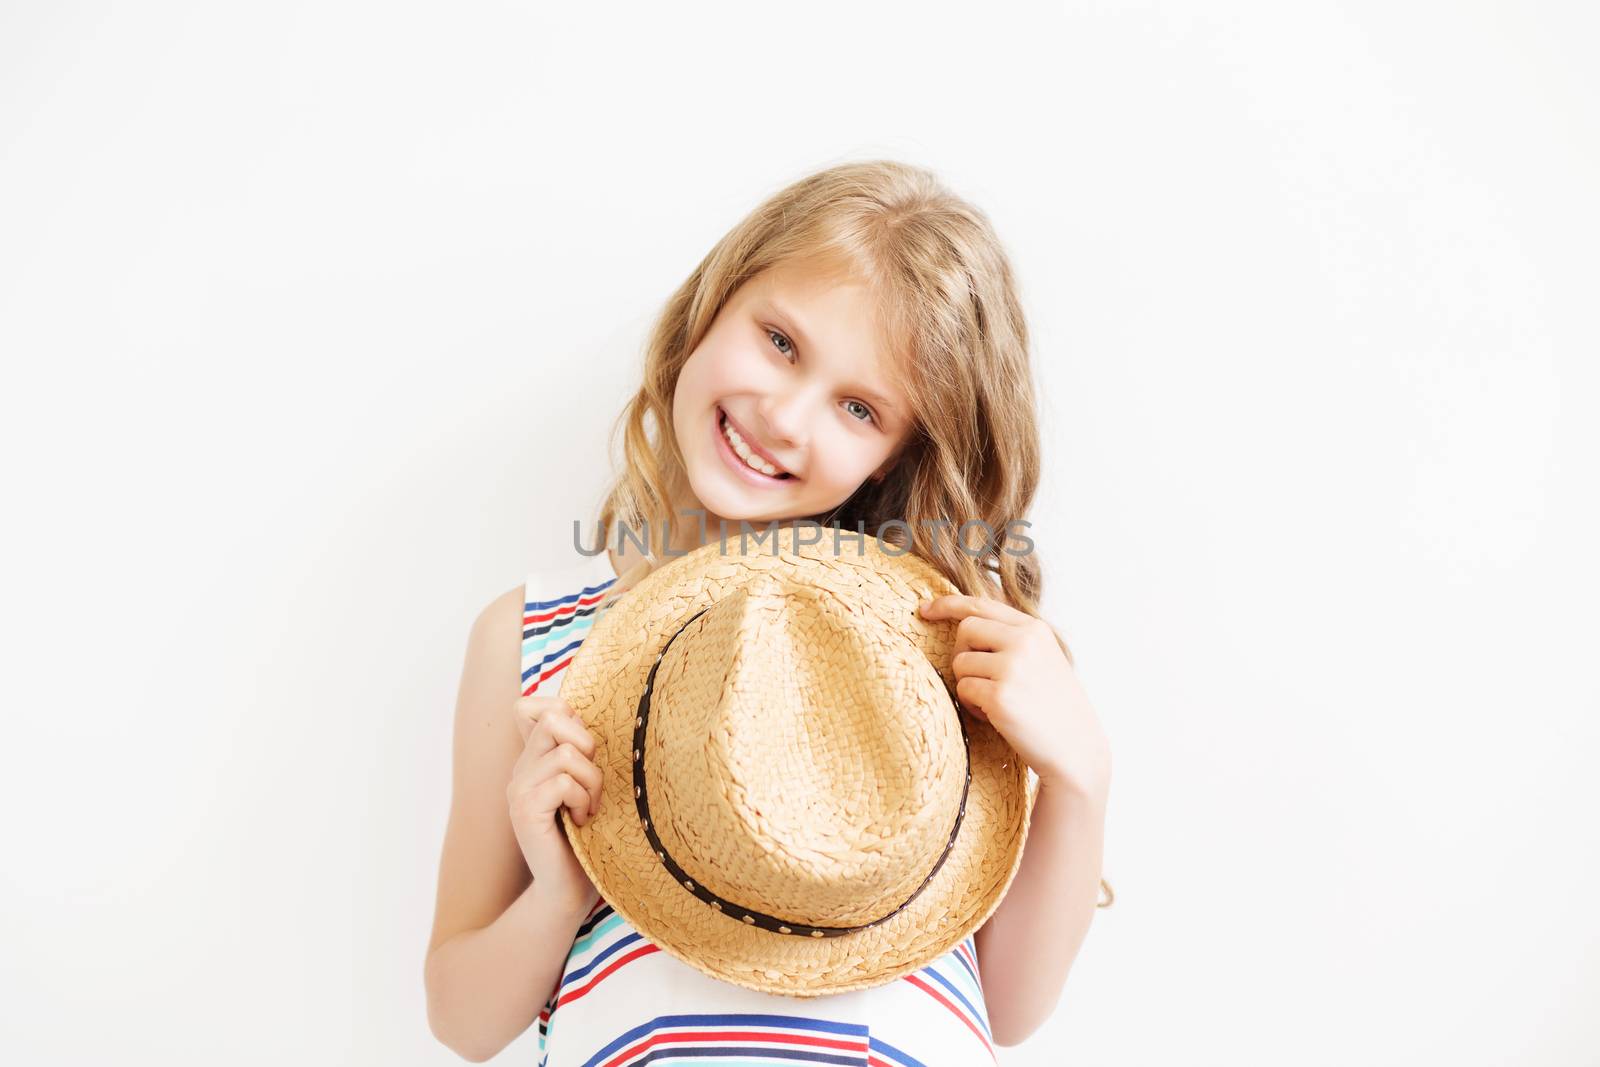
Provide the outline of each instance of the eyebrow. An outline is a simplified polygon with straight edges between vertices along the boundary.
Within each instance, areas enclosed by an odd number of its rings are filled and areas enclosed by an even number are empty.
[[[808,349],[814,347],[802,324],[801,320],[775,299],[770,297],[766,301],[776,317],[782,320]],[[862,395],[875,403],[881,408],[895,415],[900,415],[901,411],[898,405],[885,395],[862,386],[858,388]]]

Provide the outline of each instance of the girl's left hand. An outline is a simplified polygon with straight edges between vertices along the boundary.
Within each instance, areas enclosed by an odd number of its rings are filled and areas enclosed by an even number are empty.
[[[1103,797],[1109,783],[1110,761],[1108,742],[1084,690],[1049,624],[994,598],[951,594],[918,603],[923,619],[958,619],[951,667],[957,678],[956,696],[964,707],[990,723],[1039,776],[1042,786],[1061,786]]]

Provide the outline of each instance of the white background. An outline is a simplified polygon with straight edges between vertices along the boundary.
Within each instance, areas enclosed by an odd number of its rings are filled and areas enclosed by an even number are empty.
[[[1593,5],[1517,2],[655,5],[320,3],[7,3],[0,11],[0,432],[6,456],[1,1052],[8,1063],[449,1063],[425,1023],[422,970],[447,801],[451,712],[469,625],[478,610],[567,543],[603,486],[608,426],[636,382],[650,318],[717,237],[773,189],[831,162],[885,155],[931,166],[990,215],[1015,259],[1035,340],[1047,461],[1033,523],[1047,578],[1046,613],[1067,634],[1116,754],[1104,869],[1119,898],[1097,918],[1052,1019],[1001,1064],[1592,1064],[1600,1060],[1600,813],[1596,595],[1600,114]],[[534,1063],[533,1029],[499,1060]]]

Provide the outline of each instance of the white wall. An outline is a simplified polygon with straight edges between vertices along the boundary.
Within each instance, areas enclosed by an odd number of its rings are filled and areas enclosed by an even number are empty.
[[[1590,1064],[1600,1057],[1600,881],[1595,503],[1600,129],[1594,7],[1574,2],[973,5],[402,5],[323,2],[6,5],[0,12],[0,428],[7,457],[3,919],[3,1054],[10,1063],[451,1063],[425,1024],[421,974],[448,790],[451,709],[469,621],[567,537],[600,490],[607,427],[634,378],[649,317],[718,235],[769,191],[816,166],[882,154],[931,165],[991,214],[1015,258],[1036,337],[1048,450],[1034,533],[1046,558],[1046,613],[1067,633],[1117,756],[1105,861],[1118,903],[1098,916],[1054,1017],[1002,1064]],[[540,440],[562,439],[568,474],[542,469]],[[501,1060],[534,1062],[532,1031]]]

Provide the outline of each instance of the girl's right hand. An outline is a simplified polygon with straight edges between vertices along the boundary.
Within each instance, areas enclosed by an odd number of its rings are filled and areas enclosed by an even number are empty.
[[[507,792],[511,823],[523,855],[539,891],[559,906],[586,911],[598,900],[598,893],[574,854],[557,814],[564,805],[577,825],[585,825],[599,807],[603,774],[593,761],[596,740],[566,702],[558,697],[528,696],[516,700],[513,713],[525,745],[513,768]]]

